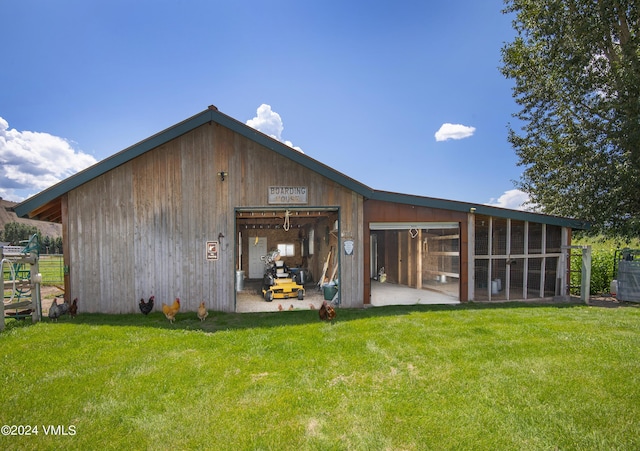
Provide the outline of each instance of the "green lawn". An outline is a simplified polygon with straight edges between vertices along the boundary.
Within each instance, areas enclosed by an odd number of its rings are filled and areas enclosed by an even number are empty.
[[[38,436],[0,436],[0,449],[69,449],[390,450],[456,449],[501,450],[623,450],[640,449],[640,307],[605,308],[584,306],[473,305],[397,307],[339,311],[335,324],[320,323],[314,311],[249,314],[212,313],[203,325],[192,313],[180,313],[173,326],[161,315],[81,315],[76,318],[36,324],[10,322],[0,336],[0,424],[38,426]],[[44,426],[64,426],[68,435],[46,435]]]

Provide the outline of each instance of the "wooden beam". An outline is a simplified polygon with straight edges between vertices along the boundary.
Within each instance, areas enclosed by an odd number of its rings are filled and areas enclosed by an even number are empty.
[[[61,218],[62,226],[63,262],[64,300],[69,303],[71,298],[70,299],[71,294],[70,273],[69,269],[71,264],[70,255],[69,223],[68,202],[68,194],[64,194],[61,199]]]
[[[56,198],[49,202],[34,210],[29,213],[29,217],[32,219],[36,219],[41,220],[60,223],[62,215],[61,212],[61,198]]]
[[[422,283],[423,279],[422,275],[423,271],[423,261],[422,230],[418,230],[418,233],[415,239],[415,244],[416,244],[415,248],[417,249],[416,264],[416,289],[422,289],[423,284]]]

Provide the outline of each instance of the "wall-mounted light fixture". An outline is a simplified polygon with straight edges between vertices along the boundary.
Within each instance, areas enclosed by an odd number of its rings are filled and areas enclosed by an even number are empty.
[[[225,181],[225,179],[228,175],[228,173],[224,171],[222,171],[217,173],[220,178],[221,181]]]
[[[223,240],[221,239],[225,237],[223,233],[219,233],[218,237],[218,241],[219,241]]]
[[[471,213],[475,213],[476,209],[475,207],[471,207],[470,210]]]

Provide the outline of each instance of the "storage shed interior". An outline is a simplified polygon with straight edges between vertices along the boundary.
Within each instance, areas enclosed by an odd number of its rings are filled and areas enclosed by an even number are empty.
[[[327,282],[333,277],[337,278],[339,261],[337,249],[339,232],[338,208],[291,208],[265,209],[256,208],[236,210],[237,255],[236,260],[236,267],[249,287],[255,287],[264,275],[264,258],[267,253],[277,249],[286,266],[297,272],[303,272],[304,285],[316,284],[323,275],[324,265],[328,262],[324,277]]]
[[[378,282],[401,285],[413,288],[441,292],[458,299],[460,283],[460,238],[458,224],[445,226],[437,226],[433,228],[418,228],[406,230],[376,230],[371,232],[371,268],[377,268],[371,277]]]

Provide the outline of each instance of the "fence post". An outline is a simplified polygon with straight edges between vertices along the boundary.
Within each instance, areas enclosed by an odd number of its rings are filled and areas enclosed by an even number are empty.
[[[39,270],[39,257],[36,252],[32,251],[30,256],[34,259],[31,265],[30,271],[32,290],[32,306],[34,310],[32,317],[32,322],[34,323],[42,320],[41,286],[42,280],[42,276]]]
[[[3,288],[3,294],[2,301],[0,304],[0,331],[3,331],[5,328],[5,321],[4,300],[4,267],[5,261],[8,265],[12,264],[9,261],[4,259],[4,254],[3,247],[0,247],[0,276],[2,276]]]
[[[584,303],[587,304],[589,303],[590,291],[591,267],[591,262],[592,258],[591,253],[591,245],[586,245],[582,247],[582,266],[581,289],[581,298]]]

